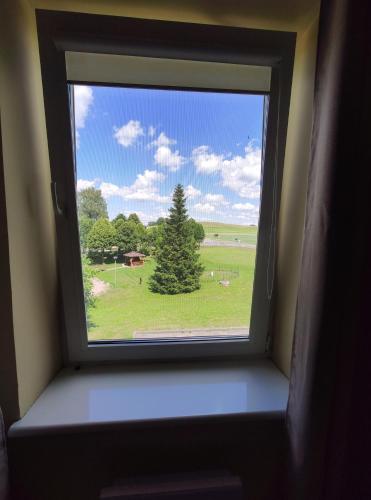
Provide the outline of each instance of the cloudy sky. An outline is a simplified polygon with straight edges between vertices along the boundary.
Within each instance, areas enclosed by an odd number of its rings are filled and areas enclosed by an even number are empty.
[[[190,215],[196,219],[239,224],[258,223],[260,198],[261,152],[263,108],[263,96],[200,92],[116,88],[91,86],[74,86],[77,153],[77,190],[92,186],[99,188],[107,202],[110,219],[120,212],[127,214],[136,211],[144,223],[167,215],[174,186],[179,182],[184,185],[188,199],[187,204]]]

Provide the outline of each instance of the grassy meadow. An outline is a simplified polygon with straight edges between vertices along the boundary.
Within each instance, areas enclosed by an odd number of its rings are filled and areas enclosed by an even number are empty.
[[[131,339],[134,331],[192,328],[235,327],[249,326],[255,261],[255,248],[215,247],[202,247],[200,250],[201,260],[206,269],[201,279],[201,289],[190,294],[168,295],[155,294],[149,291],[147,282],[154,269],[155,263],[154,259],[148,257],[143,267],[137,268],[128,268],[117,265],[116,277],[117,281],[115,287],[115,273],[113,264],[97,266],[97,278],[111,285],[106,293],[96,298],[96,304],[89,315],[91,325],[89,329],[89,340],[118,339]],[[256,234],[256,227],[232,226],[205,223],[205,231],[229,237],[234,234],[243,235],[247,242],[252,243]],[[223,279],[230,281],[230,286],[224,287],[217,282]]]
[[[257,226],[247,226],[228,224],[213,222],[201,222],[204,228],[205,234],[205,238],[209,240],[221,241],[225,241],[232,242],[238,240],[242,243],[256,245],[257,239]]]

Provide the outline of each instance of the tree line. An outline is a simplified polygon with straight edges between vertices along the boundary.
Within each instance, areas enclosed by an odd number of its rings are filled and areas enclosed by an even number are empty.
[[[122,212],[113,219],[109,220],[106,202],[100,190],[93,187],[89,187],[80,191],[77,197],[77,204],[80,239],[80,243],[83,255],[88,256],[91,261],[97,263],[110,262],[115,255],[120,262],[124,253],[136,251],[157,257],[165,235],[169,232],[168,225],[171,215],[171,208],[169,218],[160,218],[156,221],[150,223],[146,227],[135,212],[126,217]],[[205,236],[203,226],[193,219],[186,216],[183,222],[187,228],[188,233],[192,236],[197,246],[201,243]],[[183,196],[185,202],[184,191]]]

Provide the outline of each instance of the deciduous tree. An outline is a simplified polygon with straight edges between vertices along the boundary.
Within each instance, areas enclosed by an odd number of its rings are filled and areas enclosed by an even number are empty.
[[[93,187],[89,187],[80,191],[77,195],[77,201],[78,215],[79,219],[85,217],[89,219],[96,221],[100,218],[108,218],[107,205],[105,200],[102,195],[101,190],[97,189]]]
[[[188,223],[190,226],[194,236],[195,240],[199,243],[200,243],[204,240],[205,236],[205,232],[202,224],[201,224],[197,222],[192,218],[188,219]]]
[[[119,213],[112,221],[113,225],[114,224],[118,221],[121,220],[125,221],[127,220],[126,216],[122,213]]]
[[[99,218],[94,224],[87,237],[87,242],[89,250],[93,250],[101,252],[102,256],[102,262],[104,262],[104,250],[111,250],[111,247],[116,244],[116,238],[117,236],[116,231],[112,224],[105,218]]]
[[[128,221],[131,221],[137,224],[141,224],[141,222],[139,216],[135,213],[131,213],[128,217]]]
[[[80,245],[81,247],[83,252],[88,248],[87,237],[94,224],[94,220],[86,217],[87,216],[82,216],[79,220],[79,225]]]
[[[116,232],[116,238],[115,243],[123,253],[137,250],[139,242],[139,237],[137,228],[137,224],[129,220],[125,221],[121,219],[115,222],[114,225]]]

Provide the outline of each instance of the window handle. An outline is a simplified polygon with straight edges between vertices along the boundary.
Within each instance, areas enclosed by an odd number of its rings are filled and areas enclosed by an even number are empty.
[[[52,197],[54,206],[56,213],[60,216],[64,216],[65,214],[64,210],[61,207],[59,203],[58,196],[57,183],[54,181],[52,181],[51,184]]]

